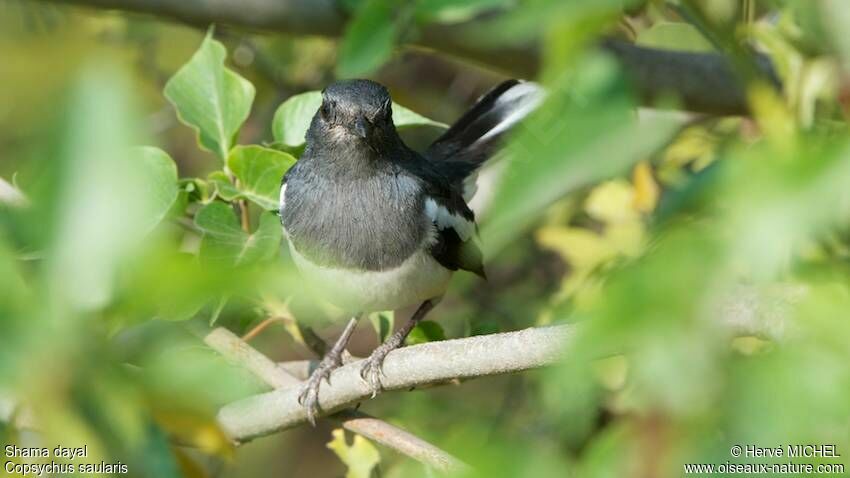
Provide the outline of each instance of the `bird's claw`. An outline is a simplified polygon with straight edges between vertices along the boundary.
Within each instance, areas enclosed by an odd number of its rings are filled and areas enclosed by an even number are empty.
[[[381,377],[385,377],[382,369],[383,363],[387,353],[379,347],[372,354],[365,362],[360,371],[360,377],[370,388],[372,393],[370,397],[374,398],[383,388]]]
[[[331,358],[329,361],[327,356],[312,373],[299,394],[298,399],[298,403],[305,408],[308,421],[312,426],[316,426],[316,419],[319,409],[319,391],[323,378],[330,386],[330,373],[340,365],[339,361]]]

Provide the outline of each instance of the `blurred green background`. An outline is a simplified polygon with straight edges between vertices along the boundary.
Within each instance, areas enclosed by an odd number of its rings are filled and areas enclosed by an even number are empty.
[[[850,294],[850,138],[847,127],[850,2],[773,0],[640,1],[454,0],[315,2],[317,11],[331,3],[341,22],[335,37],[314,18],[290,30],[263,20],[262,2],[249,5],[240,17],[210,26],[200,1],[197,22],[151,0],[152,15],[25,0],[0,1],[0,445],[88,447],[88,463],[126,463],[129,476],[174,477],[333,476],[434,476],[436,472],[405,456],[369,442],[331,434],[337,423],[325,420],[234,447],[214,421],[219,406],[267,389],[244,369],[221,358],[195,335],[218,325],[251,337],[251,344],[277,361],[317,358],[311,348],[313,333],[332,341],[341,328],[329,313],[306,297],[289,262],[274,211],[280,177],[303,150],[303,131],[316,106],[314,92],[337,78],[368,77],[386,84],[394,97],[396,122],[410,144],[422,147],[497,82],[514,76],[539,81],[549,91],[545,103],[510,136],[503,153],[482,172],[474,207],[479,219],[489,281],[459,274],[445,299],[411,338],[419,342],[569,323],[578,330],[562,364],[541,370],[387,395],[362,403],[361,410],[398,425],[472,465],[471,476],[684,476],[684,463],[781,463],[846,464],[850,451]],[[689,110],[688,87],[675,81],[688,67],[721,61],[726,71],[708,70],[697,94],[708,102],[740,92],[741,115]],[[834,444],[842,458],[733,458],[728,451],[734,444],[769,446]],[[366,356],[382,335],[364,320],[353,337],[352,354]],[[655,73],[643,77],[606,42],[644,47],[633,59]],[[679,52],[686,61],[671,67],[664,52]],[[223,110],[204,110],[210,98],[225,99]],[[80,1],[117,7],[119,2]]]

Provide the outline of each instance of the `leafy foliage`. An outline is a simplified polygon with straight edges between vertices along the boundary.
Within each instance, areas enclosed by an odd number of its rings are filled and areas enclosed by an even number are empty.
[[[165,88],[165,96],[174,104],[180,118],[183,122],[197,130],[199,143],[204,148],[216,154],[222,161],[226,159],[240,128],[248,116],[255,94],[255,90],[252,84],[224,66],[226,51],[222,44],[213,39],[211,30],[198,50],[189,62],[170,79]]]
[[[295,158],[286,153],[258,146],[238,146],[231,151],[227,161],[227,166],[239,182],[236,186],[237,194],[229,198],[244,197],[266,210],[276,210],[279,206],[279,195],[281,180],[284,174],[295,162]]]
[[[276,253],[280,243],[281,231],[278,220],[273,214],[265,213],[260,216],[260,223],[255,233],[249,234],[243,230],[232,210],[229,206],[221,202],[212,202],[199,210],[195,217],[195,223],[203,233],[200,251],[201,257],[210,260],[227,262],[236,265],[249,264],[261,259],[268,259]]]

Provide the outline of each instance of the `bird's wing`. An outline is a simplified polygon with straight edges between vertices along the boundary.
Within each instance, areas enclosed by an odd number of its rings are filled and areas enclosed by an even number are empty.
[[[451,270],[464,269],[485,278],[482,254],[476,243],[477,237],[477,231],[474,214],[459,193],[451,189],[438,190],[432,187],[426,196],[425,203],[425,213],[435,225],[437,235],[430,249],[431,255],[442,265]]]

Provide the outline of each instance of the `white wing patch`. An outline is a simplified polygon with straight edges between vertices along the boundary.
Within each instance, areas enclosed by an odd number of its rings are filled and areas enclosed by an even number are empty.
[[[285,206],[285,197],[286,183],[283,183],[280,190],[279,201],[279,210],[282,214],[282,212]]]
[[[425,203],[425,213],[436,225],[438,229],[442,230],[450,228],[454,229],[462,241],[466,242],[473,237],[475,230],[475,226],[473,222],[460,215],[452,213],[433,199],[429,197]]]
[[[478,189],[477,181],[478,177],[478,171],[476,170],[468,175],[465,179],[464,177],[462,195],[465,201],[469,203],[475,195]]]

